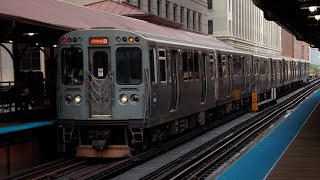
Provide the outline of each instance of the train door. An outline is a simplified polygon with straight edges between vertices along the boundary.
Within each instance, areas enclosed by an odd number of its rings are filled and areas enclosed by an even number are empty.
[[[201,76],[201,82],[202,86],[201,84],[202,89],[201,94],[201,103],[205,103],[206,102],[207,90],[207,86],[206,69],[207,66],[206,65],[207,57],[205,53],[201,53],[200,56],[200,66],[201,70],[200,68]],[[213,62],[213,55],[210,55],[210,61],[212,60]]]
[[[231,94],[233,87],[233,73],[231,73],[233,65],[233,59],[232,55],[229,55],[227,59],[227,62],[226,66],[227,70],[226,75],[227,73],[227,80],[226,78],[227,82],[227,87],[229,87],[228,92],[228,97],[232,95]]]
[[[179,76],[178,72],[180,72],[177,70],[179,66],[178,65],[178,61],[179,55],[177,50],[171,50],[170,54],[171,58],[171,75],[172,81],[171,79],[172,92],[171,105],[170,110],[173,111],[177,109],[179,100],[179,95],[181,94],[177,93],[180,91],[178,91],[180,83],[179,82]]]
[[[110,72],[111,61],[110,56],[110,48],[90,48],[89,51],[89,73],[88,71],[89,77],[89,89],[88,93],[90,104],[90,118],[111,118],[111,96],[112,84],[113,84]]]

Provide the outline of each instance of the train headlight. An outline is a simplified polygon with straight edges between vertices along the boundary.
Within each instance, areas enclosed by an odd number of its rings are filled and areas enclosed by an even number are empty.
[[[136,95],[132,95],[131,98],[132,102],[134,103],[138,103],[140,101],[140,97],[139,96],[135,94]]]
[[[74,98],[70,95],[66,95],[65,98],[65,103],[68,104],[72,103],[73,99]]]
[[[75,103],[76,104],[80,104],[82,101],[82,97],[80,95],[76,95],[74,99]]]
[[[126,104],[128,101],[128,96],[123,94],[121,96],[120,94],[120,99],[119,100],[121,104]]]

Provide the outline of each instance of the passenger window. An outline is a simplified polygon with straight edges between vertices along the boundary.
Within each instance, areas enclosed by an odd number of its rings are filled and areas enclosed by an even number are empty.
[[[247,75],[250,76],[251,74],[252,68],[248,59],[245,59],[247,69],[246,67],[247,73]]]
[[[215,78],[215,66],[214,55],[213,54],[209,54],[209,68],[210,76],[211,78]]]
[[[160,74],[160,79],[161,83],[166,83],[167,81],[167,72],[166,57],[166,51],[164,49],[160,49],[159,52],[159,58]]]
[[[199,80],[199,62],[198,58],[199,52],[195,51],[194,52],[194,76],[195,80]]]
[[[183,64],[183,77],[184,81],[188,81],[188,65],[187,52],[185,49],[182,54]]]
[[[227,68],[226,59],[224,55],[222,57],[222,76],[225,77],[227,76]]]
[[[230,61],[232,59],[233,63],[233,76],[236,77],[238,76],[238,69],[237,64],[237,60],[235,57],[233,60],[232,57],[229,57]]]
[[[193,57],[193,53],[192,51],[188,51],[188,65],[189,77],[189,81],[193,81],[194,79],[194,68]]]
[[[157,72],[155,66],[156,68],[156,51],[154,47],[152,47],[151,49],[150,47],[149,54],[149,58],[150,70],[151,82],[153,83],[157,83]]]

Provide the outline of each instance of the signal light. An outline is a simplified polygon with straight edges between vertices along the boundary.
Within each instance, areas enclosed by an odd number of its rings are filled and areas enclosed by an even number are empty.
[[[138,42],[140,41],[140,38],[139,37],[135,37],[135,41]]]
[[[77,38],[73,38],[73,42],[76,43],[77,42]]]
[[[120,42],[121,40],[120,36],[119,38],[118,36],[116,39],[116,42]]]
[[[129,37],[128,41],[131,42],[133,42],[135,40],[131,37]]]
[[[68,43],[71,43],[72,41],[72,39],[70,38],[68,38]]]
[[[66,43],[67,41],[67,39],[66,38],[62,38],[62,43]]]
[[[78,40],[79,44],[80,43],[82,42],[82,38],[79,37]]]
[[[123,42],[127,42],[127,38],[125,37],[123,37],[122,40]]]

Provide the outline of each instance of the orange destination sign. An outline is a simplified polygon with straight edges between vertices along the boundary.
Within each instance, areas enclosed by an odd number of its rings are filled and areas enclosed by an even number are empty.
[[[93,38],[89,38],[89,44],[92,45],[107,45],[108,43],[108,38],[102,37],[95,37]]]

